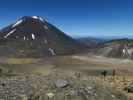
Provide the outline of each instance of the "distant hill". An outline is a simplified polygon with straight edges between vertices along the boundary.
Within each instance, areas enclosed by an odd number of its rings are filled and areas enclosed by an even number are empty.
[[[90,37],[81,37],[83,38],[78,38],[77,40],[82,43],[83,43],[89,47],[94,47],[98,45],[107,41],[109,40],[107,39],[96,38]]]
[[[128,38],[124,39],[117,39],[111,40],[97,46],[97,48],[95,48],[94,52],[97,54],[109,57],[122,58],[126,58],[133,59],[133,40],[131,39],[126,39]]]

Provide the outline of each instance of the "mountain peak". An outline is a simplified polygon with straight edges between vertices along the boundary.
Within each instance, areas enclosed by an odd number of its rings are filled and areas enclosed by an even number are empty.
[[[14,23],[12,27],[15,27],[24,22],[29,22],[27,23],[38,21],[36,22],[40,22],[44,23],[45,21],[42,17],[38,16],[25,16],[19,19]]]
[[[38,37],[39,40],[40,38],[44,37],[45,33],[48,33],[48,27],[50,27],[49,23],[48,22],[46,23],[42,17],[36,16],[25,16],[19,19],[14,23],[5,28],[0,31],[1,35],[0,33],[1,37],[3,37],[5,39],[18,39],[29,40],[33,39],[31,40],[35,40],[35,36]]]
[[[28,19],[35,20],[39,20],[43,22],[44,22],[44,19],[42,17],[38,16],[25,16],[20,19],[27,20],[25,19],[30,20]]]

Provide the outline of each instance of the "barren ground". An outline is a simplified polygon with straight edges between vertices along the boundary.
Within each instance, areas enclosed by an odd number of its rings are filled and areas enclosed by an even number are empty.
[[[63,75],[66,75],[71,77],[75,75],[75,73],[81,73],[79,74],[84,75],[87,77],[93,77],[93,79],[95,79],[100,83],[103,85],[107,86],[115,90],[121,91],[123,93],[128,96],[129,99],[127,100],[133,100],[133,95],[131,92],[130,94],[124,91],[123,89],[127,86],[133,81],[133,76],[132,78],[133,72],[133,62],[132,60],[124,59],[120,59],[108,58],[99,56],[89,55],[74,55],[72,56],[61,56],[49,58],[7,58],[0,58],[0,68],[2,68],[3,72],[1,73],[5,74],[9,73],[7,74],[13,73],[14,75],[23,74],[21,73],[30,74],[41,75],[46,76],[54,72],[59,73],[63,73]],[[104,80],[103,81],[103,77],[101,76],[101,72],[106,69],[108,77]],[[115,70],[116,70],[116,76],[114,77],[112,77],[112,71]]]

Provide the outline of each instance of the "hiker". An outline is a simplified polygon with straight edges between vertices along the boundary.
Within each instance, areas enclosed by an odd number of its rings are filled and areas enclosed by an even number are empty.
[[[112,74],[113,80],[115,78],[116,74],[116,70],[114,69],[113,68]]]
[[[0,73],[2,73],[2,69],[0,67]]]
[[[2,75],[2,69],[0,67],[0,75]]]
[[[107,71],[105,69],[102,73],[101,71],[101,75],[104,77],[104,81],[107,75]]]

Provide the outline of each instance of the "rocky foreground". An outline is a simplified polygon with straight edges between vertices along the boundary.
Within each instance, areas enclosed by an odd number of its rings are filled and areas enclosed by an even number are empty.
[[[114,90],[102,84],[102,81],[98,81],[96,78],[92,77],[81,77],[80,75],[68,76],[61,74],[62,75],[56,74],[55,73],[50,75],[45,76],[41,75],[26,75],[8,76],[1,76],[0,79],[0,100],[127,100],[127,98],[124,94]]]

